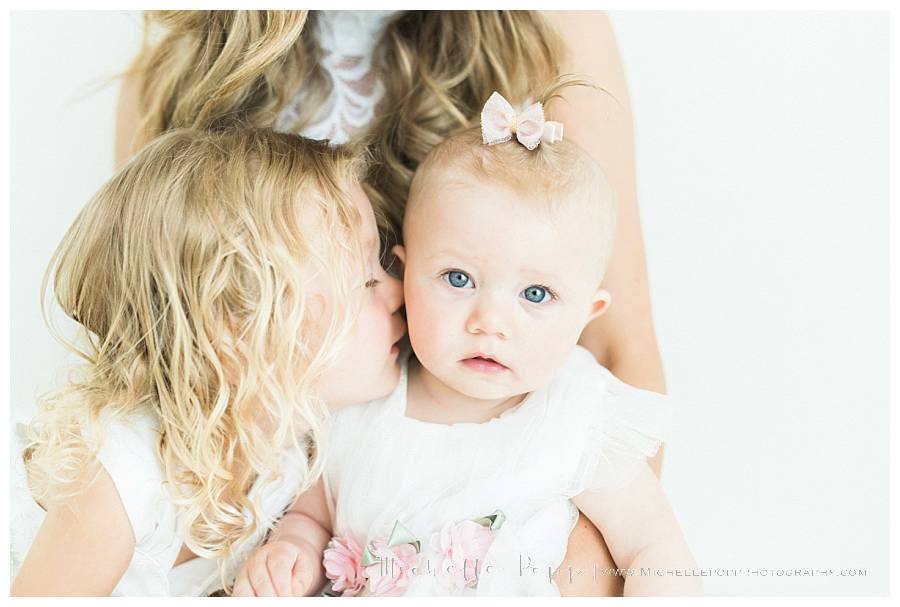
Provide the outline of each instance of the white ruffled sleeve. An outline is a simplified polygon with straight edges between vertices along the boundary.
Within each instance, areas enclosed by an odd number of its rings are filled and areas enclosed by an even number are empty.
[[[672,423],[672,405],[669,396],[633,387],[620,380],[588,354],[590,361],[580,363],[578,387],[571,395],[578,401],[577,414],[572,417],[584,420],[583,426],[574,433],[581,438],[575,472],[571,477],[572,485],[567,492],[573,496],[584,491],[600,491],[620,486],[632,478],[670,435]]]
[[[112,479],[133,529],[136,545],[140,546],[154,534],[168,505],[165,501],[164,484],[165,479],[156,451],[158,432],[153,420],[149,415],[136,414],[129,416],[127,420],[119,419],[112,420],[103,418],[101,439],[103,443],[96,457]]]

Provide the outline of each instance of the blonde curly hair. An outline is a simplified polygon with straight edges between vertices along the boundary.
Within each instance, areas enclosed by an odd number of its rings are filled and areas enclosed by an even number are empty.
[[[337,354],[354,321],[366,275],[363,246],[357,232],[362,217],[347,192],[363,173],[362,163],[345,149],[291,135],[251,129],[204,132],[178,128],[157,138],[139,152],[99,190],[74,221],[56,251],[44,280],[44,316],[59,339],[84,360],[68,385],[47,395],[29,428],[26,467],[35,500],[45,505],[80,491],[96,477],[88,472],[101,444],[103,424],[135,412],[150,413],[158,422],[158,457],[173,499],[185,514],[181,535],[192,552],[205,557],[225,557],[257,528],[261,518],[246,492],[255,481],[277,481],[281,456],[291,449],[305,449],[305,435],[320,444],[326,407],[315,394],[316,381]],[[64,339],[47,320],[51,286],[57,305],[81,329],[79,339]],[[327,318],[312,313],[310,303],[317,294],[346,305],[328,306]],[[323,462],[312,453],[307,485],[318,477]],[[315,323],[317,339],[307,339]]]

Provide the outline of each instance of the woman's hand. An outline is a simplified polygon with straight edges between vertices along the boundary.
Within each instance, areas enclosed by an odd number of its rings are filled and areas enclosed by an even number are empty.
[[[584,492],[573,498],[573,502],[602,532],[612,555],[619,568],[635,572],[625,578],[624,596],[696,596],[704,594],[700,577],[683,574],[698,567],[689,548],[672,509],[656,477],[648,466],[642,464],[634,477],[622,485],[611,488]],[[647,570],[665,571],[667,575],[644,575],[639,572]]]
[[[579,512],[579,517],[575,527],[569,537],[566,555],[560,566],[556,581],[561,596],[623,596],[624,578],[616,574],[616,565],[601,534],[594,525],[583,513]]]
[[[315,583],[323,577],[322,555],[307,544],[298,544],[291,541],[279,540],[264,545],[257,549],[243,566],[235,581],[233,596],[305,596],[318,590]]]

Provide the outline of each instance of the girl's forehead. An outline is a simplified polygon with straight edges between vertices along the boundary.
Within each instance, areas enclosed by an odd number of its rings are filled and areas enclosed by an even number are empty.
[[[372,205],[361,186],[356,181],[342,186],[343,190],[339,198],[333,193],[318,192],[311,195],[319,200],[302,200],[298,206],[301,228],[304,238],[316,240],[327,240],[330,236],[329,232],[339,229],[335,225],[340,225],[359,233],[360,237],[366,240],[373,234],[377,235],[377,226]]]
[[[377,226],[375,220],[374,211],[370,201],[360,184],[354,182],[350,187],[350,194],[351,200],[361,216],[361,227],[367,233],[371,231],[377,232]]]

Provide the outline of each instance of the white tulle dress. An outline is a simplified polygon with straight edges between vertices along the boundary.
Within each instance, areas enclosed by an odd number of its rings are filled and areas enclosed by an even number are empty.
[[[399,384],[389,398],[344,408],[334,414],[324,480],[336,538],[330,547],[340,547],[329,568],[342,571],[359,556],[359,549],[369,546],[368,566],[357,568],[377,579],[346,593],[402,595],[559,595],[556,580],[549,575],[561,565],[578,512],[569,499],[582,492],[613,487],[628,480],[655,453],[671,427],[671,407],[667,396],[628,386],[595,361],[588,351],[578,346],[551,384],[530,394],[520,405],[485,423],[436,424],[406,417],[407,368],[404,363]],[[351,584],[345,579],[336,582],[337,594]],[[476,555],[482,563],[464,562]],[[378,552],[393,541],[393,550]]]

